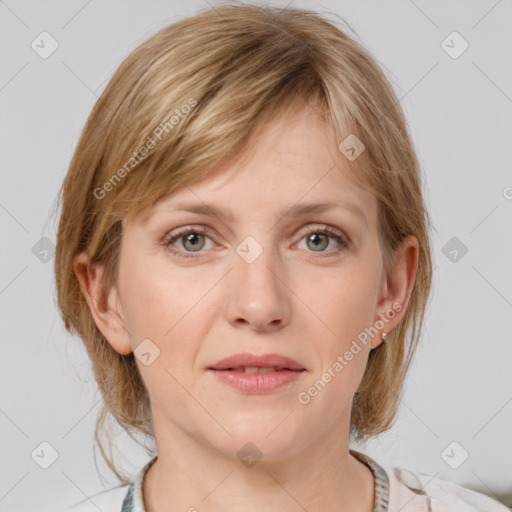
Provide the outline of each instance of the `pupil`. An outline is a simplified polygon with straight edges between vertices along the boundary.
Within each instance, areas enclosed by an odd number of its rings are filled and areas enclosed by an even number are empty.
[[[327,239],[326,235],[315,233],[308,238],[314,243],[314,246],[318,248],[322,243],[322,241],[325,242]],[[324,247],[321,248],[325,248],[325,243],[323,243]],[[322,239],[323,236],[323,241]]]
[[[186,243],[192,243],[191,249],[195,248],[193,247],[201,249],[203,244],[197,244],[197,240],[199,236],[203,236],[195,233],[191,233],[191,234],[185,236],[186,240]]]

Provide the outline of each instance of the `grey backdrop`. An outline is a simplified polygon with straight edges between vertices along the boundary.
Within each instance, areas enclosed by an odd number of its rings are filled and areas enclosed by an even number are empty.
[[[436,228],[434,235],[435,274],[433,295],[420,350],[407,382],[398,420],[392,430],[360,448],[381,463],[429,473],[469,486],[512,505],[512,336],[512,171],[512,9],[511,0],[428,2],[424,0],[291,2],[296,5],[340,14],[353,26],[362,43],[376,56],[395,86],[407,115],[426,178],[426,196]],[[2,335],[0,426],[1,430],[0,511],[56,510],[117,483],[98,458],[107,481],[99,480],[93,458],[93,425],[101,401],[81,341],[66,334],[55,306],[52,266],[56,227],[50,215],[58,189],[87,116],[116,67],[129,52],[158,29],[215,2],[197,1],[26,1],[0,0],[0,51],[1,157],[0,219],[2,228],[0,292]],[[135,474],[147,459],[146,453],[123,434],[118,441],[129,471]]]

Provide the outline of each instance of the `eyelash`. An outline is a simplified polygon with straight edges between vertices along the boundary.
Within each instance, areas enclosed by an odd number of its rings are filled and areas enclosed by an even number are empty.
[[[171,248],[173,243],[183,237],[189,234],[198,234],[206,236],[212,235],[209,229],[205,227],[188,227],[175,234],[168,233],[163,239],[162,244],[170,250],[173,255],[183,258],[191,258],[198,257],[193,253],[189,253]],[[301,240],[312,234],[323,234],[335,239],[340,245],[337,249],[327,252],[327,256],[332,256],[333,254],[337,254],[350,246],[350,242],[329,227],[325,226],[318,228],[316,227],[310,230],[302,236]],[[197,251],[198,255],[205,251]],[[323,250],[318,253],[322,254]],[[313,253],[316,251],[309,251]]]

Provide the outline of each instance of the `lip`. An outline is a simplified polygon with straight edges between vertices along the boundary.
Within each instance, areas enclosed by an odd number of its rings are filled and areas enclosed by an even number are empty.
[[[300,371],[305,370],[304,366],[292,359],[288,357],[273,353],[257,355],[246,353],[242,353],[238,354],[235,354],[218,361],[207,369],[214,370],[225,370],[234,369],[242,367],[276,367],[282,369]]]
[[[288,357],[277,354],[271,354],[255,355],[247,353],[243,353],[230,356],[219,361],[207,369],[222,382],[240,391],[255,394],[259,394],[271,392],[281,387],[296,381],[306,369],[298,362]],[[246,373],[239,370],[242,367],[276,367],[276,371],[267,373]]]
[[[222,382],[244,393],[259,394],[269,393],[294,382],[300,377],[305,370],[282,370],[269,373],[245,373],[240,371],[226,370],[217,370],[209,369],[208,371],[216,377]]]

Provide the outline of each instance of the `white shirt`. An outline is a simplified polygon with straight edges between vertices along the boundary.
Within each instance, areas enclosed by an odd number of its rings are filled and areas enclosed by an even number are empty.
[[[375,486],[374,496],[375,500],[373,512],[510,512],[509,508],[497,501],[487,496],[442,479],[420,472],[413,472],[406,469],[393,467],[383,467],[366,455],[350,448],[350,453],[362,462],[369,466],[374,476]],[[125,512],[146,512],[142,496],[142,482],[147,469],[157,460],[156,456],[144,466],[132,483],[101,492],[68,508],[64,512]]]

